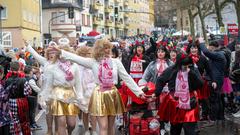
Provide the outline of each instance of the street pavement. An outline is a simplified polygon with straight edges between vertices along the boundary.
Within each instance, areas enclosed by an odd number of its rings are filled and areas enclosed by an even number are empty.
[[[230,115],[228,115],[227,117],[226,115],[226,120],[222,123],[224,124],[219,124],[211,127],[207,127],[200,129],[200,131],[199,135],[240,135],[240,118],[234,118]],[[47,127],[45,118],[45,114],[43,113],[39,118],[37,122],[38,124],[42,126],[43,130],[38,130],[33,132],[33,135],[45,135],[47,130]],[[83,135],[83,128],[79,126],[76,126],[75,131],[74,129],[73,135]],[[121,133],[119,132],[117,132],[116,135],[121,135]],[[182,135],[184,135],[183,132]]]

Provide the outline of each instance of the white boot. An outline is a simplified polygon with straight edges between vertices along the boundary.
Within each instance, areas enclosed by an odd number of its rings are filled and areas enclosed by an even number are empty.
[[[92,131],[92,135],[97,135],[97,132],[96,131]]]
[[[239,116],[240,118],[240,109],[237,113],[233,114],[233,116],[238,118]]]

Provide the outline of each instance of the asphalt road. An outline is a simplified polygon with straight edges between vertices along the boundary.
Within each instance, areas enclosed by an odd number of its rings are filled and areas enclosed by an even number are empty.
[[[217,124],[213,126],[209,127],[207,127],[200,129],[200,131],[199,135],[240,135],[240,118],[234,118],[230,116],[228,116],[224,122],[222,123],[224,124]],[[47,127],[45,119],[45,114],[43,113],[39,118],[37,122],[38,124],[42,126],[43,129],[42,130],[38,130],[33,132],[33,135],[45,135],[47,130]],[[75,131],[74,129],[73,135],[82,135],[83,133],[83,128],[79,126],[76,126]],[[121,135],[121,133],[117,132],[116,135]],[[201,122],[200,125],[202,124]]]

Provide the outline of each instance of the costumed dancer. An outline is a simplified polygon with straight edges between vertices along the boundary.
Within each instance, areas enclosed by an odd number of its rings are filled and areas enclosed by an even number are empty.
[[[161,103],[165,106],[159,106],[162,108],[159,110],[163,110],[168,113],[160,113],[161,119],[169,120],[171,124],[170,135],[180,135],[183,127],[185,135],[195,135],[195,128],[199,119],[199,108],[197,98],[197,94],[196,90],[200,89],[203,85],[203,81],[197,69],[192,66],[192,59],[181,52],[179,55],[178,53],[176,64],[168,68],[158,77],[157,82],[155,94],[152,95],[157,97],[161,94],[163,89],[166,84],[168,84],[169,94],[163,99],[165,100]]]
[[[170,49],[170,60],[174,63],[176,63],[176,57],[178,53],[177,50],[173,49]]]
[[[22,135],[20,134],[27,135],[31,135],[30,125],[29,116],[29,108],[28,103],[27,96],[31,94],[32,91],[30,86],[26,80],[25,78],[20,78],[18,74],[20,73],[18,72],[20,67],[19,62],[11,62],[10,65],[10,73],[9,77],[6,81],[5,86],[5,88],[9,95],[9,104],[11,117],[10,130],[10,134],[13,135]]]
[[[64,135],[71,134],[75,127],[76,122],[76,118],[79,113],[79,107],[78,109],[79,101],[84,98],[83,97],[82,92],[80,88],[80,80],[79,69],[78,65],[67,60],[61,59],[60,60],[59,52],[53,48],[49,48],[55,56],[54,55],[54,60],[52,64],[48,65],[48,69],[45,72],[45,81],[43,84],[43,89],[41,93],[39,95],[39,99],[44,106],[44,102],[50,102],[47,107],[49,113],[54,116],[56,117],[57,124],[58,130],[58,135]],[[71,51],[69,46],[65,45],[66,46],[61,46],[62,49],[69,51]],[[66,132],[67,129],[67,133]]]
[[[114,126],[115,120],[115,116],[121,114],[126,111],[117,88],[115,86],[118,82],[118,76],[124,81],[125,81],[127,85],[137,96],[142,98],[142,100],[146,98],[144,94],[131,77],[127,73],[119,59],[115,59],[111,58],[111,51],[112,45],[109,41],[105,39],[100,39],[102,40],[97,40],[94,46],[93,51],[93,58],[86,58],[67,52],[63,50],[59,50],[64,58],[74,61],[79,64],[88,68],[91,68],[94,74],[95,82],[97,85],[91,97],[88,112],[93,116],[97,116],[97,120],[100,130],[99,135],[115,135]],[[55,47],[57,49],[59,48]]]
[[[146,69],[141,80],[138,83],[140,86],[145,84],[149,82],[153,82],[155,85],[157,81],[157,79],[163,72],[166,69],[173,64],[169,59],[169,53],[165,46],[161,46],[157,49],[156,56],[157,59],[151,62]],[[165,120],[160,118],[162,121],[161,123],[160,121],[161,135],[164,135],[166,133],[165,126]],[[167,84],[164,88],[161,99],[168,93],[168,89]],[[164,113],[164,110],[162,110],[158,112],[160,113]],[[160,104],[161,104],[161,100],[165,100],[163,99],[160,100]],[[167,111],[166,113],[168,113]],[[166,122],[168,122],[167,120]],[[167,128],[167,125],[166,126]]]
[[[83,113],[83,122],[85,131],[84,135],[90,135],[89,126],[89,115],[88,108],[90,99],[94,89],[95,89],[96,85],[94,78],[94,75],[91,69],[87,68],[83,66],[79,65],[79,72],[81,77],[80,80],[80,88],[82,89],[83,93],[83,98],[80,105],[79,105],[81,110]],[[92,49],[90,47],[84,46],[80,46],[76,51],[76,52],[79,56],[86,57],[90,58],[91,56]],[[93,132],[92,134],[95,135],[97,135],[96,130],[96,117],[90,115],[90,122],[92,126],[92,128],[91,128]]]
[[[134,48],[133,49],[133,54],[130,56],[129,61],[128,69],[127,70],[130,75],[134,80],[137,84],[138,82],[142,77],[142,76],[150,61],[149,57],[144,54],[145,53],[145,49],[144,45],[139,43],[140,42],[136,42],[136,44]]]
[[[48,70],[48,66],[54,62],[55,56],[54,52],[56,51],[51,51],[53,50],[47,48],[46,50],[45,57],[42,56],[32,48],[30,44],[25,41],[24,41],[26,46],[26,50],[31,53],[34,58],[39,62],[42,67],[42,73],[43,73],[42,75],[40,84],[44,84],[46,79],[45,78],[45,71]],[[53,121],[53,116],[51,114],[47,113],[46,114],[47,130],[47,135],[53,135],[52,129]],[[49,45],[50,47],[53,44],[57,44],[54,42],[50,42]],[[55,132],[57,132],[57,126],[55,126]],[[57,125],[56,121],[55,120],[55,125]]]
[[[212,76],[211,70],[209,66],[209,63],[205,56],[204,56],[201,54],[199,46],[196,44],[199,44],[199,42],[197,41],[194,43],[189,44],[187,49],[186,52],[188,53],[192,60],[194,65],[199,71],[201,75],[203,78],[204,82],[204,86],[200,89],[198,91],[198,97],[200,104],[202,108],[202,115],[201,113],[202,118],[200,119],[205,120],[207,120],[208,119],[209,109],[208,107],[209,105],[208,99],[210,95],[210,88],[208,84],[210,83],[207,83],[212,81]]]

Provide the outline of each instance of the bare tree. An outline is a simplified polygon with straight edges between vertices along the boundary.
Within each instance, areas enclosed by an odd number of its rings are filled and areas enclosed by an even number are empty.
[[[196,1],[194,1],[188,0],[189,6],[188,7],[188,11],[190,26],[190,31],[194,41],[195,39],[195,32],[194,21],[195,17],[199,14],[198,13],[195,9],[197,8],[195,8],[196,4]]]
[[[198,13],[201,23],[203,36],[206,43],[207,45],[208,43],[208,39],[206,33],[205,24],[204,19],[208,16],[215,13],[213,6],[213,1],[211,0],[197,0],[197,9]]]
[[[177,5],[180,6],[181,13],[183,10],[187,10],[188,12],[189,19],[190,25],[190,31],[194,41],[195,39],[195,32],[194,23],[194,19],[198,14],[197,10],[196,9],[196,0],[179,0],[181,1],[176,1],[178,2]]]

